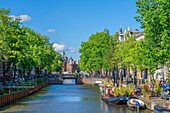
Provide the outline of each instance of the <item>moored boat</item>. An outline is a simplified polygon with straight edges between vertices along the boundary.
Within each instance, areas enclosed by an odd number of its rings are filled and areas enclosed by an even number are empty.
[[[145,109],[146,109],[146,106],[143,101],[142,101],[138,99],[131,99],[127,101],[127,104],[129,108],[133,109],[137,109],[136,101],[138,103],[140,104],[138,105],[140,110]]]
[[[110,97],[110,98],[106,96],[102,96],[102,100],[109,104],[114,105],[127,105],[127,101],[131,98],[129,97]]]
[[[114,97],[116,98],[108,99],[108,103],[112,105],[127,105],[127,101],[131,98],[129,97]]]
[[[155,112],[164,113],[170,113],[170,103],[161,103],[163,104],[159,104],[155,106],[154,105],[154,110]]]

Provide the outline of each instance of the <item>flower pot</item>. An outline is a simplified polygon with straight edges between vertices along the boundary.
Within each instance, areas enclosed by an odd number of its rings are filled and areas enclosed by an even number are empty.
[[[147,96],[147,99],[150,99],[151,96]]]

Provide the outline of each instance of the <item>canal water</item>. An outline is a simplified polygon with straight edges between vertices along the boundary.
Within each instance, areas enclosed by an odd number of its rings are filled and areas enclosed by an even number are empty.
[[[136,111],[131,111],[128,107],[118,106],[114,106],[108,105],[101,101],[100,97],[100,93],[98,87],[94,86],[86,85],[68,85],[67,79],[65,85],[50,85],[44,88],[38,92],[20,101],[15,103],[14,105],[10,105],[6,107],[1,111],[0,112],[5,113],[136,113]],[[150,113],[152,112],[148,110],[144,110],[139,113]]]

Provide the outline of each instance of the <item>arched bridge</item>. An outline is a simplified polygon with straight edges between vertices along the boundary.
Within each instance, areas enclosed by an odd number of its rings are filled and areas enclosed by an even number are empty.
[[[63,80],[66,79],[75,79],[75,84],[78,84],[78,77],[76,75],[72,74],[62,74],[61,77]]]
[[[54,77],[48,78],[48,79],[51,85],[52,84],[63,84],[64,79],[75,79],[75,84],[82,84],[82,78],[80,78],[77,76],[73,74],[62,74],[60,75],[56,76],[58,77]]]
[[[61,77],[63,79],[77,79],[78,77],[76,75],[72,74],[62,74]]]

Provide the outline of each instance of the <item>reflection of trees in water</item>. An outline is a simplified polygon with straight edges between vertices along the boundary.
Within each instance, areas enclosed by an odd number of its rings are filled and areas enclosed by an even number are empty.
[[[81,101],[100,101],[100,98],[98,97],[81,97]]]
[[[47,94],[48,90],[48,86],[44,88],[43,88],[37,92],[33,94],[32,95],[25,98],[22,102],[25,101],[29,101],[39,97],[43,95]],[[41,99],[43,99],[42,97]]]
[[[19,105],[25,106],[29,104],[31,104],[27,102],[30,101],[37,99],[36,100],[40,99],[39,100],[47,99],[48,98],[43,98],[40,96],[47,94],[48,90],[49,90],[48,86],[44,88],[43,88],[37,92],[35,92],[35,93],[31,95],[21,99],[22,100],[19,100],[13,104],[8,105],[10,106],[3,107],[2,111],[6,110],[15,106],[19,106],[17,105],[21,106]],[[33,111],[28,111],[31,112],[35,112]],[[16,113],[14,112],[16,111],[12,112],[12,113]],[[19,111],[15,112],[18,113],[18,112]],[[21,113],[23,113],[22,110]],[[40,97],[42,98],[37,98]]]

